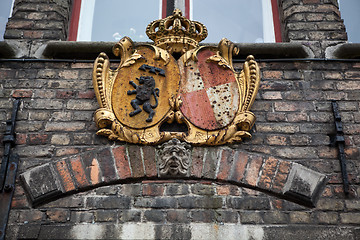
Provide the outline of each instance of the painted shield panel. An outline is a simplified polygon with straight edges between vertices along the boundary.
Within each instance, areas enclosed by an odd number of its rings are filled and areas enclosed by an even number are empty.
[[[177,95],[179,86],[180,75],[178,66],[175,59],[170,54],[168,62],[155,53],[154,47],[145,45],[136,47],[137,51],[142,57],[129,66],[122,67],[115,78],[112,95],[112,106],[116,117],[122,124],[135,129],[141,129],[153,126],[163,119],[166,114],[170,111],[169,98]]]
[[[207,48],[201,48],[196,54],[198,61],[189,60],[185,66],[180,60],[179,65],[181,78],[180,89],[180,95],[183,103],[180,109],[183,114],[191,123],[200,128],[208,130],[213,130],[223,128],[232,122],[238,110],[239,104],[239,91],[234,72],[230,69],[221,66],[216,62],[206,60],[217,53],[211,48],[205,47]]]

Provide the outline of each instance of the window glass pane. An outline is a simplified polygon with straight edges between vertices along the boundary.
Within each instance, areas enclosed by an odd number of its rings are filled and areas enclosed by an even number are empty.
[[[360,17],[359,11],[360,13],[360,1],[358,0],[341,0],[340,2],[339,0],[340,6],[341,16],[344,20],[344,24],[345,24],[348,36],[348,41],[351,42],[355,42],[359,43],[360,41],[360,33],[359,29]]]
[[[11,7],[12,7],[13,0],[0,0],[0,38],[1,42],[4,38],[3,38],[6,26],[6,24],[10,15],[11,11]]]
[[[159,0],[138,0],[134,1],[122,0],[96,0],[95,4],[93,20],[92,26],[91,41],[117,41],[126,36],[130,37],[134,41],[149,41],[145,32],[147,24],[159,18]],[[82,1],[86,3],[86,0]]]
[[[224,1],[214,0],[193,0],[193,19],[202,23],[208,28],[208,37],[203,42],[210,42],[214,43],[219,42],[221,38],[225,37],[234,42],[264,42],[263,25],[263,5],[262,7],[263,0],[228,0]],[[267,11],[271,11],[271,4],[270,7]]]

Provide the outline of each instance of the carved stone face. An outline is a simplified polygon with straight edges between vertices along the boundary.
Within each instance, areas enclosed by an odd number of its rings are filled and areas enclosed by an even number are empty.
[[[160,176],[172,176],[172,177],[176,176],[180,177],[182,176],[186,176],[190,163],[190,145],[184,142],[182,143],[177,139],[173,139],[168,142],[163,144],[160,148],[159,157],[160,155],[159,164],[159,168]]]

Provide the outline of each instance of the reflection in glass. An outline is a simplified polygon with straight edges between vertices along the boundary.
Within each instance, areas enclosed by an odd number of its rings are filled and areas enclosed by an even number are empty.
[[[193,20],[202,22],[208,29],[209,36],[203,41],[215,43],[219,42],[221,38],[225,37],[234,42],[264,42],[263,29],[263,17],[262,0],[228,0],[224,1],[212,0],[193,0]]]
[[[114,0],[96,0],[95,4],[93,20],[92,24],[93,28],[91,35],[91,41],[117,41],[126,36],[130,37],[134,41],[148,41],[148,39],[145,32],[147,24],[159,18],[159,0],[138,0],[134,1]]]

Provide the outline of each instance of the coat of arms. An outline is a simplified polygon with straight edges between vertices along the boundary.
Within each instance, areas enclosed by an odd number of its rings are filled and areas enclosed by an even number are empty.
[[[158,144],[174,138],[196,145],[220,145],[228,143],[240,142],[244,137],[251,137],[249,132],[255,121],[255,116],[250,110],[258,90],[260,79],[259,68],[252,55],[248,56],[241,72],[235,71],[232,62],[232,56],[238,53],[239,49],[227,39],[222,39],[217,47],[207,46],[199,46],[198,43],[207,37],[207,29],[203,24],[184,18],[180,10],[175,10],[173,15],[163,19],[154,21],[148,25],[146,32],[150,39],[154,41],[153,45],[148,44],[136,45],[127,37],[120,40],[113,48],[113,53],[121,59],[119,66],[116,70],[111,70],[109,59],[105,53],[101,53],[95,61],[93,76],[93,84],[100,107],[95,113],[95,122],[100,129],[97,134],[106,136],[110,139],[140,144]]]

